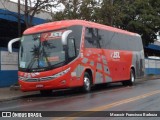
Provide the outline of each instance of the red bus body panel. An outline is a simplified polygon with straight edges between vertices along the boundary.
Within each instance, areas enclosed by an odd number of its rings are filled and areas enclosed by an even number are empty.
[[[102,49],[88,48],[84,48],[84,35],[85,31],[83,27],[83,29],[82,38],[80,52],[78,57],[74,60],[68,64],[62,67],[54,69],[49,71],[32,73],[23,72],[19,71],[18,75],[22,77],[41,78],[48,76],[51,76],[69,68],[70,68],[70,71],[64,75],[60,77],[49,80],[43,81],[27,82],[20,79],[19,78],[19,82],[21,86],[21,90],[24,91],[46,90],[53,89],[62,89],[83,86],[83,76],[86,69],[90,69],[92,71],[93,83],[94,84],[104,83],[111,82],[115,82],[124,80],[128,80],[130,77],[130,68],[132,67],[133,55],[134,54],[132,51],[114,50]],[[87,27],[95,27],[102,29],[125,34],[132,35],[136,35],[136,33],[133,33],[115,28],[107,26],[81,20],[65,20],[67,21],[62,21],[50,23],[48,23],[40,25],[27,29],[24,33],[24,35],[37,33],[59,29],[74,25],[81,25]],[[115,59],[114,60],[113,55],[115,51],[120,53],[120,57],[119,59]]]

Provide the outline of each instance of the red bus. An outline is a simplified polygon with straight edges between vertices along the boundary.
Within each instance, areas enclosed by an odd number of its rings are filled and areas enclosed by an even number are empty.
[[[12,43],[19,40],[21,41],[19,52],[19,70],[18,74],[19,78],[19,83],[22,91],[39,91],[42,93],[49,93],[53,90],[58,89],[64,89],[68,88],[81,87],[87,92],[91,91],[91,86],[102,83],[121,82],[125,85],[133,85],[135,81],[135,78],[143,77],[144,73],[144,54],[142,42],[140,35],[112,27],[99,24],[91,22],[80,20],[63,20],[65,21],[60,21],[48,23],[32,27],[24,31],[22,38],[19,38],[11,40],[8,45],[8,48],[11,53],[12,49]]]

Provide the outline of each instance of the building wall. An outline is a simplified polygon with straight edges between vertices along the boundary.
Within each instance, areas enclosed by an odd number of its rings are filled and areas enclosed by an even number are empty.
[[[145,59],[145,74],[147,75],[151,74],[160,75],[160,59],[154,59],[149,58]]]
[[[9,54],[6,48],[4,48],[0,47],[0,87],[7,87],[14,84],[18,83],[18,51],[16,50],[14,50],[13,54]]]

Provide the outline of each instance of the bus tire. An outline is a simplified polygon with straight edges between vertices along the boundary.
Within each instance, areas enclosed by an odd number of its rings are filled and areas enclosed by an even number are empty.
[[[87,93],[91,91],[91,76],[86,72],[84,73],[83,84],[83,91]]]
[[[135,73],[133,69],[131,69],[130,72],[130,79],[126,81],[124,81],[121,83],[125,86],[133,86],[135,82]]]
[[[52,94],[52,90],[40,90],[40,94],[43,95],[51,95]]]

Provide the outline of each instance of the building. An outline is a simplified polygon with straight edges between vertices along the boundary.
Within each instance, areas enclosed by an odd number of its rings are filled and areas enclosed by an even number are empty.
[[[7,47],[7,45],[9,41],[10,40],[18,37],[18,20],[17,15],[18,17],[18,12],[17,3],[9,1],[10,0],[0,0],[0,87],[4,87],[12,85],[17,83],[18,79],[17,71],[18,69],[18,50],[17,50],[19,45],[17,44],[14,45],[14,49],[15,47],[13,54],[8,54]],[[41,24],[47,22],[47,20],[51,19],[51,17],[48,12],[45,12],[43,11],[38,14],[35,15],[33,19],[33,25],[36,25]],[[21,10],[21,14],[20,15],[22,20],[21,23],[21,34],[25,29],[25,25],[23,21],[24,19],[24,14]],[[25,6],[24,5],[20,5],[21,9],[23,10]]]
[[[147,46],[146,46],[144,50],[146,58],[145,61],[145,72],[147,75],[156,74],[160,75],[160,41],[156,40],[158,41],[153,42],[155,43],[150,44]]]
[[[17,23],[18,19],[17,17],[18,15],[18,10],[17,5],[18,7],[17,3],[12,2],[8,0],[0,0],[0,47],[6,47],[6,45],[10,39],[15,38],[18,36],[18,21]],[[48,12],[45,12],[43,11],[38,14],[37,13],[33,19],[33,25],[36,25],[41,24],[47,22],[47,20],[51,19],[51,17]],[[21,15],[20,16],[22,20],[21,21],[21,31],[22,33],[25,29],[26,28],[24,22],[23,23],[24,17],[24,13],[25,12],[21,11]],[[25,6],[23,5],[20,6],[21,10],[24,10]],[[17,47],[16,45],[15,47]]]

